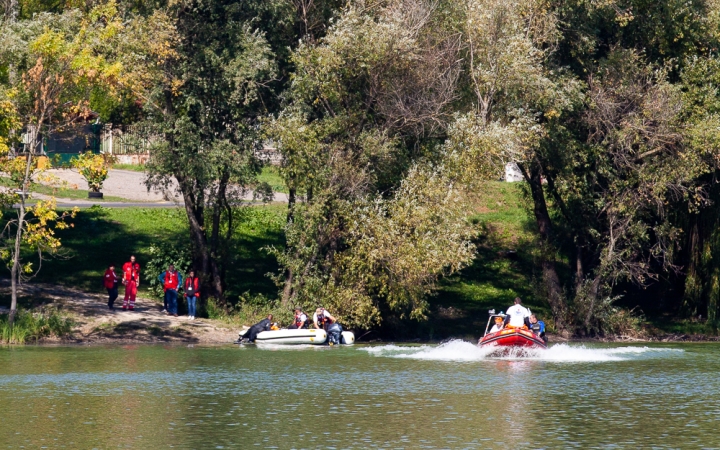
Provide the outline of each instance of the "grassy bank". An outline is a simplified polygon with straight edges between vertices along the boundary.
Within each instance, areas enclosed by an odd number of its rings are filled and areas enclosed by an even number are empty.
[[[12,327],[8,322],[8,314],[0,314],[0,343],[9,344],[20,344],[50,337],[62,338],[71,333],[74,323],[74,321],[54,308],[38,308],[32,311],[19,309]]]
[[[74,227],[56,232],[63,244],[60,254],[45,262],[36,280],[40,282],[53,283],[78,288],[88,292],[103,292],[102,275],[109,264],[115,264],[117,272],[132,253],[143,266],[151,257],[150,246],[174,246],[189,245],[187,223],[184,210],[173,208],[106,208],[95,206],[81,211],[73,221]],[[235,299],[245,292],[274,296],[276,292],[275,285],[263,274],[277,271],[276,261],[261,249],[268,245],[283,245],[282,227],[284,223],[285,209],[280,205],[246,207],[239,215],[240,221],[230,246],[233,250],[229,258],[231,269],[228,274],[228,296]],[[156,278],[159,274],[142,272],[141,294],[147,294],[148,277]],[[37,307],[37,299],[29,296],[19,298],[22,307]],[[0,298],[0,306],[9,306],[9,297],[3,294]]]

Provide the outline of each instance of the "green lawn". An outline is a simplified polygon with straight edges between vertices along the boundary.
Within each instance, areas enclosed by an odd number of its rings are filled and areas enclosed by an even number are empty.
[[[489,309],[504,310],[511,306],[515,297],[521,297],[525,305],[542,318],[549,316],[549,309],[545,301],[541,300],[533,287],[540,275],[533,262],[534,225],[523,206],[522,188],[521,183],[487,182],[474,200],[475,215],[471,218],[478,230],[477,246],[479,254],[470,266],[443,281],[440,291],[429,300],[434,316],[432,320],[412,332],[420,334],[422,338],[443,339],[453,336],[477,339],[485,329]]]
[[[274,192],[288,193],[288,189],[280,175],[278,168],[274,166],[266,166],[262,168],[262,171],[258,177],[258,182],[267,182],[272,188]]]
[[[145,172],[145,165],[143,164],[125,164],[115,163],[112,167],[113,169],[124,170],[139,172]]]
[[[45,262],[36,280],[41,282],[54,283],[77,287],[90,292],[103,292],[102,275],[109,264],[115,264],[117,272],[133,253],[142,266],[150,257],[148,250],[152,244],[183,245],[188,241],[188,228],[184,210],[173,208],[106,208],[96,206],[80,211],[73,221],[74,227],[56,232],[63,242],[62,254]],[[231,300],[247,290],[254,294],[273,295],[278,291],[265,273],[277,271],[277,263],[262,248],[268,245],[283,245],[282,228],[284,224],[285,210],[282,206],[250,206],[241,213],[242,219],[233,238],[228,277],[228,295]],[[143,278],[156,277],[160,274],[143,273]],[[141,293],[147,289],[147,283],[141,283]],[[0,299],[0,304],[7,303],[7,299]]]

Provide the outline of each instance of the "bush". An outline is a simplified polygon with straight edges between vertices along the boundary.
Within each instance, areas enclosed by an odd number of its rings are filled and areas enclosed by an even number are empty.
[[[208,299],[205,305],[205,312],[210,319],[217,319],[236,326],[251,325],[256,323],[265,318],[268,314],[272,314],[274,317],[273,321],[286,326],[291,324],[294,316],[293,311],[287,307],[283,307],[279,300],[271,300],[261,294],[253,295],[248,292],[241,295],[237,304],[229,306],[227,310],[223,309],[214,298]]]
[[[63,337],[69,334],[72,330],[74,323],[72,319],[64,315],[55,308],[45,308],[33,312],[19,309],[16,315],[14,324],[11,327],[8,322],[8,314],[0,315],[0,343],[11,344],[22,344],[30,340],[38,340],[45,337]]]
[[[600,295],[592,305],[592,310],[590,314],[591,319],[588,327],[586,328],[584,322],[592,303],[587,296],[590,286],[589,281],[579,290],[572,307],[572,315],[579,331],[592,335],[607,336],[640,336],[644,334],[642,326],[644,317],[633,310],[629,310],[615,306],[614,303],[622,297],[619,296],[612,297]]]
[[[162,298],[164,294],[163,288],[158,280],[158,276],[165,271],[170,264],[173,264],[178,271],[185,277],[192,266],[192,251],[190,245],[185,245],[177,243],[163,243],[150,245],[148,252],[152,256],[146,265],[145,271],[150,293],[157,298]]]
[[[71,162],[72,167],[77,168],[82,176],[85,178],[91,191],[98,192],[102,189],[103,184],[107,177],[109,168],[112,167],[114,160],[113,156],[108,154],[95,154],[91,152],[87,152],[72,159]]]

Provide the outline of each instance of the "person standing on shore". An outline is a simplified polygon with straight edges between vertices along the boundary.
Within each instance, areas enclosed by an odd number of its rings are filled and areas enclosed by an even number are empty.
[[[136,261],[135,255],[131,255],[130,260],[123,265],[123,283],[125,287],[125,294],[122,309],[124,310],[128,309],[132,311],[135,305],[137,292],[140,284],[140,266]]]
[[[103,282],[104,286],[107,290],[108,294],[108,306],[110,310],[114,310],[114,303],[118,296],[118,287],[120,279],[115,272],[115,268],[114,264],[110,264],[104,275]]]
[[[174,265],[170,264],[167,270],[161,274],[160,274],[158,278],[164,289],[164,306],[167,313],[176,317],[178,316],[177,311],[177,292],[183,281],[182,275],[177,271],[175,269]]]
[[[188,315],[190,320],[195,320],[196,316],[196,301],[199,296],[199,280],[195,277],[194,270],[190,270],[188,273],[188,277],[185,280],[183,288],[184,290],[184,295],[186,298],[188,306]]]

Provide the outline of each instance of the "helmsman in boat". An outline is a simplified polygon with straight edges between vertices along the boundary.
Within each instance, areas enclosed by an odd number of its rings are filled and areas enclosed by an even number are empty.
[[[529,316],[530,318],[531,313],[528,309],[522,306],[520,297],[516,297],[514,300],[514,305],[509,308],[506,312],[507,315],[509,315],[509,321],[508,325],[519,328],[525,326],[530,327]]]
[[[336,319],[326,310],[322,307],[318,307],[316,311],[313,316],[313,321],[315,328],[319,329],[323,329],[327,330],[330,325],[336,322]]]

